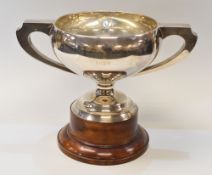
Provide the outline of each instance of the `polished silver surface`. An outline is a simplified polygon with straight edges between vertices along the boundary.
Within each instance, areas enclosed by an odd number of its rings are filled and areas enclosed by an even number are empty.
[[[66,68],[63,64],[57,62],[37,50],[33,44],[31,40],[30,34],[33,32],[42,32],[49,36],[51,36],[52,35],[53,23],[52,21],[45,21],[27,20],[29,21],[25,21],[20,29],[17,30],[16,34],[19,42],[22,48],[29,54],[36,59],[51,66],[55,67],[68,72],[72,72],[73,73],[70,69]]]
[[[54,24],[54,34],[52,40],[54,52],[59,60],[67,67],[78,75],[82,75],[87,71],[124,72],[129,76],[138,72],[152,62],[156,55],[158,48],[159,37],[157,37],[157,22],[151,18],[141,15],[132,14],[117,12],[95,12],[91,13],[83,13],[66,15],[58,19]]]
[[[176,63],[177,62],[185,58],[192,50],[196,44],[197,38],[197,34],[193,32],[189,24],[160,24],[160,28],[159,28],[162,40],[163,39],[165,39],[167,37],[172,35],[176,35],[183,38],[184,42],[180,49],[175,53],[171,56],[166,59],[162,59],[163,61],[153,65],[151,65],[142,70],[137,74],[135,75],[140,75],[162,69]]]
[[[26,21],[23,25],[17,32],[17,37],[22,48],[33,57],[47,64],[65,71],[88,77],[96,81],[98,88],[96,92],[90,93],[75,101],[71,107],[76,115],[86,120],[101,122],[117,122],[126,120],[135,115],[137,111],[137,107],[130,99],[120,92],[114,91],[113,86],[116,81],[129,76],[142,74],[160,69],[170,65],[183,58],[191,52],[197,41],[197,36],[192,31],[190,25],[178,24],[159,24],[153,19],[143,15],[118,12],[85,12],[81,13],[69,14],[58,18],[55,22],[37,21]],[[158,53],[162,40],[171,35],[176,35],[182,37],[185,41],[180,50],[175,53],[170,57],[156,64],[151,65]],[[37,31],[42,32],[50,36],[53,50],[59,62],[54,61],[37,50],[31,41],[30,34]]]
[[[112,93],[108,93],[114,95],[106,95],[96,96],[96,95],[95,91],[89,92],[78,99],[71,105],[71,109],[75,115],[85,120],[98,122],[105,123],[111,123],[124,121],[136,116],[138,109],[136,104],[134,104],[132,100],[121,92],[111,89]]]

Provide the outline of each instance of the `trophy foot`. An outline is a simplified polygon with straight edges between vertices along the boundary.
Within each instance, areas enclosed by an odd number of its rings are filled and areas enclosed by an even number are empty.
[[[76,100],[72,104],[70,108],[71,113],[70,118],[70,123],[61,130],[58,135],[58,140],[59,146],[63,153],[74,159],[87,163],[99,165],[112,165],[124,163],[134,159],[138,157],[145,152],[148,146],[149,138],[147,132],[137,124],[137,117],[138,109],[136,104],[122,93],[111,89],[107,89],[107,94],[103,89],[98,89],[97,92],[101,91],[100,96],[94,92],[91,92]],[[101,95],[104,91],[107,95]]]
[[[128,143],[126,144],[117,146],[117,145],[113,146],[91,145],[84,143],[82,141],[70,134],[70,129],[69,125],[68,125],[63,128],[62,128],[58,134],[58,139],[59,147],[63,153],[65,153],[67,156],[79,161],[86,163],[98,165],[113,165],[125,163],[129,161],[133,160],[137,158],[145,152],[148,146],[149,139],[148,134],[145,129],[144,129],[138,125],[135,134],[134,138]]]

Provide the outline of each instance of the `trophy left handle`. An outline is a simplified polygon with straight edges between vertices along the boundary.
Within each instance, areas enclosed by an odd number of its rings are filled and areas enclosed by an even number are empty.
[[[53,22],[47,21],[25,21],[22,26],[21,28],[16,31],[17,38],[22,48],[30,55],[36,59],[44,63],[67,72],[73,73],[75,73],[64,66],[64,65],[48,57],[39,51],[33,44],[31,40],[31,33],[36,32],[41,32],[48,35],[49,37],[52,33],[53,27],[54,27]]]

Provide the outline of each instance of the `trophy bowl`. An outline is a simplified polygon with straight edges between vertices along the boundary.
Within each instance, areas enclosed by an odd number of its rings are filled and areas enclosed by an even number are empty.
[[[73,102],[70,108],[70,123],[61,129],[58,135],[58,143],[61,150],[70,157],[83,162],[101,165],[110,165],[124,163],[134,159],[138,157],[145,152],[148,146],[149,138],[145,129],[137,124],[138,107],[132,100],[123,93],[114,89],[113,86],[117,80],[133,75],[139,75],[160,69],[166,66],[170,65],[183,58],[192,50],[196,43],[197,37],[188,24],[159,24],[153,19],[144,15],[118,12],[82,12],[63,16],[54,21],[26,21],[21,28],[17,30],[17,37],[19,42],[23,49],[33,57],[42,62],[70,73],[85,76],[96,81],[97,85],[97,89],[87,93]],[[151,64],[157,56],[162,40],[171,35],[177,35],[183,38],[184,42],[182,46],[178,51],[168,58],[156,64]],[[41,53],[36,49],[31,41],[30,34],[37,31],[42,32],[50,36],[54,53],[58,60],[58,62]]]
[[[126,73],[126,76],[134,74],[146,67],[155,58],[158,48],[159,38],[156,38],[157,32],[157,22],[149,17],[124,13],[110,12],[95,12],[93,13],[86,13],[66,15],[58,19],[55,23],[55,33],[52,39],[53,48],[56,56],[65,66],[74,72],[79,75],[83,75],[86,71],[99,72],[107,71],[108,72],[122,72]]]

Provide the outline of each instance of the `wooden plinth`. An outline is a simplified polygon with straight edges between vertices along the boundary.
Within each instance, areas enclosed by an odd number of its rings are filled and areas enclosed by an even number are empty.
[[[76,116],[71,112],[71,122],[63,128],[62,128],[58,134],[58,140],[59,146],[63,153],[72,158],[83,162],[92,164],[101,165],[112,165],[124,163],[134,159],[138,157],[145,152],[148,146],[149,138],[147,132],[141,127],[137,123],[137,115],[128,120],[120,122],[112,123],[101,123],[89,121],[84,120]]]

